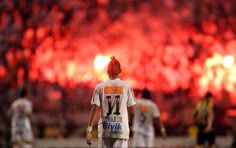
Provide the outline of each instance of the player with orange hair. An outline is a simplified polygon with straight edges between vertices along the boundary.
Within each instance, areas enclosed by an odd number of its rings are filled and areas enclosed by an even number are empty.
[[[121,66],[119,62],[115,57],[111,57],[111,61],[108,65],[107,73],[109,77],[109,79],[105,81],[98,84],[95,89],[93,95],[91,102],[92,106],[92,110],[91,111],[88,125],[86,139],[87,137],[87,144],[91,144],[92,135],[91,132],[98,112],[101,111],[100,117],[98,125],[98,147],[128,147],[128,142],[130,130],[129,127],[129,110],[136,104],[134,95],[133,91],[131,87],[128,83],[124,81],[119,78],[119,74],[121,73]]]

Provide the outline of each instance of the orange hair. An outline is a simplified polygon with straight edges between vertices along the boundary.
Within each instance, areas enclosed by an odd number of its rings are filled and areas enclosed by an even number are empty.
[[[111,60],[108,65],[107,74],[108,72],[109,77],[114,77],[120,74],[121,72],[121,67],[120,62],[116,59],[115,58],[113,55],[111,58]]]

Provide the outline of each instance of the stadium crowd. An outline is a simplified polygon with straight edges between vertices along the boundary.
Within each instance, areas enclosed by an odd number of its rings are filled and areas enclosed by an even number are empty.
[[[224,111],[232,102],[235,98],[233,91],[236,79],[230,77],[235,68],[230,70],[227,76],[223,74],[225,70],[223,66],[215,64],[214,57],[222,57],[228,54],[236,56],[235,52],[236,42],[235,38],[236,30],[235,20],[236,2],[232,0],[176,0],[147,0],[72,0],[68,1],[64,0],[3,0],[0,4],[0,109],[0,131],[9,137],[8,129],[9,119],[5,116],[10,104],[17,96],[17,89],[25,85],[29,92],[29,96],[32,100],[34,107],[33,126],[36,137],[60,137],[81,136],[85,132],[80,130],[85,128],[88,118],[88,111],[90,107],[90,99],[95,82],[99,81],[91,65],[97,53],[110,54],[116,54],[124,65],[122,78],[129,80],[137,90],[148,86],[153,92],[155,101],[163,112],[162,118],[167,126],[168,135],[189,135],[189,128],[193,123],[191,119],[193,107],[205,91],[211,91],[216,96],[217,126],[221,127],[215,132],[222,135],[227,135],[230,130]],[[213,57],[213,63],[205,61]]]

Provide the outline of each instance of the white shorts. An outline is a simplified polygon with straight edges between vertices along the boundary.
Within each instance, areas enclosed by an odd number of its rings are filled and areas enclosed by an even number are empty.
[[[123,139],[111,138],[99,137],[98,140],[98,148],[128,148],[128,139]]]
[[[33,135],[32,130],[31,128],[21,127],[13,126],[11,132],[11,138],[12,142],[20,141],[24,141],[31,142],[33,141]]]
[[[133,133],[133,138],[132,147],[154,147],[154,136],[148,136],[144,134],[136,132]]]

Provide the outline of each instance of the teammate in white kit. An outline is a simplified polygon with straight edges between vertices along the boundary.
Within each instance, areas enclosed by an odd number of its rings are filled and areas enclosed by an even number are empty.
[[[92,108],[88,125],[87,132],[87,142],[90,146],[91,142],[92,136],[91,132],[98,112],[101,108],[100,118],[98,124],[98,147],[108,148],[121,147],[128,147],[128,142],[130,130],[129,127],[129,111],[133,110],[132,107],[136,104],[134,95],[133,91],[131,87],[128,83],[124,81],[119,78],[119,74],[121,73],[121,67],[119,62],[113,56],[108,66],[107,72],[109,76],[109,79],[97,85],[94,92],[91,102]]]
[[[32,147],[33,137],[32,129],[31,128],[30,117],[32,113],[32,103],[26,98],[27,94],[27,91],[24,89],[23,88],[20,92],[20,96],[12,103],[8,113],[11,117],[11,137],[13,144],[13,148],[22,148],[20,147],[26,148],[30,148]]]
[[[160,112],[158,108],[155,103],[151,101],[151,95],[149,91],[150,90],[144,89],[143,91],[142,89],[141,99],[137,99],[137,103],[135,107],[134,117],[133,124],[133,147],[154,147],[155,131],[154,133],[153,119],[158,120],[155,122],[158,122],[161,130],[161,133],[164,139],[166,136],[166,131],[162,122],[159,117],[160,117]]]

